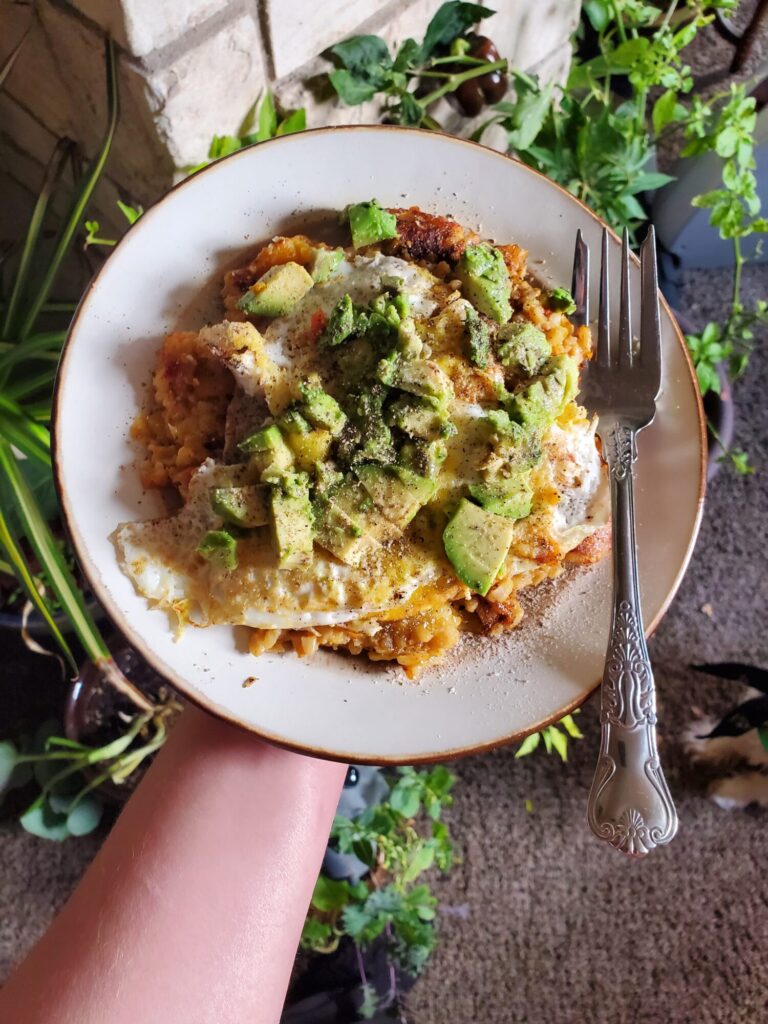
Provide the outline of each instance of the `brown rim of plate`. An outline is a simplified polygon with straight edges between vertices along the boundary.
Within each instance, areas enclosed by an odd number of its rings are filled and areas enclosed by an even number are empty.
[[[71,321],[63,348],[55,384],[51,422],[54,480],[64,523],[85,576],[98,599],[130,642],[148,662],[188,700],[203,710],[285,749],[333,761],[376,765],[427,764],[485,752],[516,742],[554,723],[583,704],[600,685],[599,679],[558,711],[523,730],[511,733],[485,743],[451,749],[430,755],[412,754],[397,756],[362,757],[356,752],[331,751],[307,745],[297,744],[243,722],[216,704],[188,691],[188,684],[166,668],[122,617],[85,554],[85,547],[72,520],[59,469],[58,430],[60,400],[66,378],[68,352],[80,318],[109,257],[86,287]],[[699,494],[696,514],[683,562],[663,605],[646,630],[646,636],[650,637],[659,625],[678,589],[690,561],[701,521],[706,485],[707,447],[704,411],[693,365],[677,321],[663,295],[659,293],[661,304],[669,317],[686,362],[697,408],[699,431]],[[563,187],[517,159],[475,142],[444,133],[438,133],[449,143],[476,148],[499,159],[511,161],[562,193],[602,227],[607,227],[612,237],[619,243],[619,236],[595,213]],[[129,229],[110,254],[114,254],[128,235],[151,216],[173,194],[186,187],[200,175],[212,172],[223,161],[234,161],[249,152],[250,146],[216,161],[175,185]],[[415,132],[432,137],[438,134],[430,130],[389,125],[340,125],[305,130],[299,135],[356,132]],[[258,145],[277,145],[291,140],[294,136],[284,135]],[[638,258],[631,253],[634,263],[639,264]]]

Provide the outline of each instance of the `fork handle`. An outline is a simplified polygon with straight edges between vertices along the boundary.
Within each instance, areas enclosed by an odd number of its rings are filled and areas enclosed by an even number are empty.
[[[635,532],[632,464],[636,457],[635,430],[618,421],[603,430],[603,449],[609,470],[613,519],[613,605],[611,626],[601,690],[601,749],[588,803],[588,821],[593,832],[624,853],[642,857],[656,846],[668,843],[677,832],[677,815],[660,765],[656,740],[655,682],[645,640],[639,594]]]

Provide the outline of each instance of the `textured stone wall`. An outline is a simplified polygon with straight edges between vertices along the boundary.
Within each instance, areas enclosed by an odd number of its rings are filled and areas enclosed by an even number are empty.
[[[420,37],[441,0],[71,0],[34,0],[28,4],[0,0],[0,62],[29,27],[28,41],[0,93],[0,172],[15,197],[36,189],[56,138],[65,134],[77,139],[89,155],[97,146],[105,121],[103,37],[110,32],[119,48],[121,118],[106,179],[98,197],[98,213],[109,223],[113,200],[118,194],[147,205],[166,189],[183,168],[205,158],[212,135],[235,132],[255,100],[269,86],[285,108],[306,107],[309,126],[378,121],[376,102],[352,108],[336,103],[323,74],[331,65],[320,54],[335,42],[357,32],[375,32],[395,44],[409,36]],[[497,13],[482,26],[516,68],[536,71],[547,79],[564,75],[570,59],[569,39],[578,18],[580,0],[496,0]],[[451,130],[463,122],[446,104],[438,114]]]

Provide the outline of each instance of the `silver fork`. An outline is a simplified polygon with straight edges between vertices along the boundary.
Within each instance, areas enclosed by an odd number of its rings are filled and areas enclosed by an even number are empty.
[[[636,458],[636,434],[654,420],[661,379],[661,343],[654,229],[652,225],[641,248],[641,318],[639,351],[633,351],[629,279],[629,240],[625,229],[622,246],[621,291],[618,343],[612,350],[610,342],[608,232],[603,230],[596,354],[584,370],[580,400],[598,419],[597,431],[610,476],[613,534],[613,611],[601,690],[601,749],[588,802],[588,820],[593,833],[624,853],[642,857],[655,847],[670,842],[677,830],[677,815],[660,765],[656,740],[655,683],[644,634],[638,582],[632,466]],[[589,250],[578,231],[574,264],[573,294],[577,304],[576,323],[588,322]]]

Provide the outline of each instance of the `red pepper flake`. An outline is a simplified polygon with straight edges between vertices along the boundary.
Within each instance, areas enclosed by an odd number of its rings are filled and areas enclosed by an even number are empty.
[[[324,330],[327,322],[327,317],[323,310],[319,308],[312,315],[310,321],[310,338],[315,343]]]

